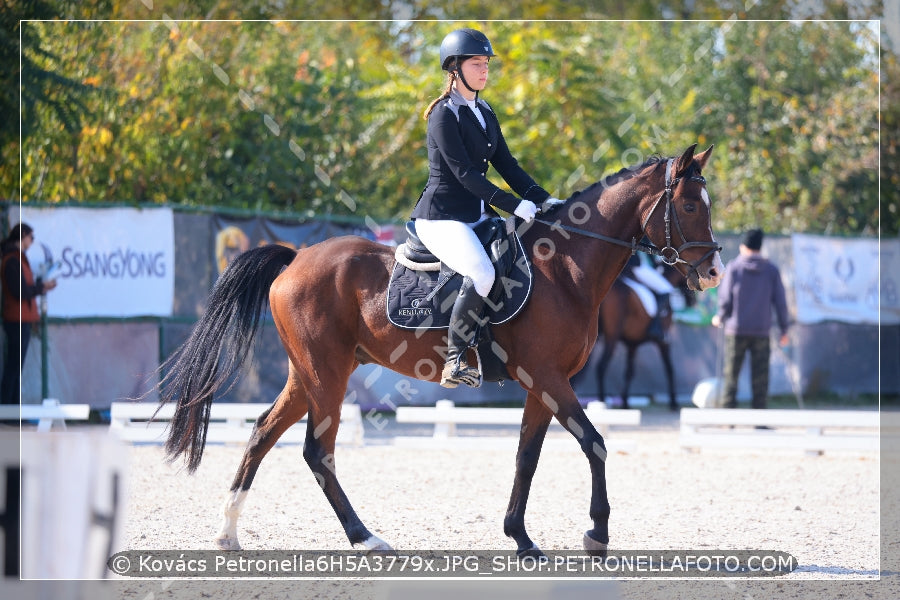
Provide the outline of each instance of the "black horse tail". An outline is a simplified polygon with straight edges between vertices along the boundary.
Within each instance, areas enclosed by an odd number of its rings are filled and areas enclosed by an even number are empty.
[[[244,252],[235,258],[219,277],[210,295],[206,312],[196,324],[187,340],[160,366],[164,374],[158,385],[161,407],[170,402],[177,403],[165,447],[167,458],[170,462],[187,453],[186,464],[189,472],[194,472],[199,465],[204,449],[214,393],[231,389],[235,382],[234,375],[242,366],[249,354],[260,323],[261,313],[268,301],[270,287],[282,270],[296,255],[296,251],[281,245],[268,245]]]

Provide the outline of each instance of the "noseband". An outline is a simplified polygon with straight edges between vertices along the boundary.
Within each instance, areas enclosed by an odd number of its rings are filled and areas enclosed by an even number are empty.
[[[628,242],[572,226],[537,218],[533,220],[555,228],[561,229],[628,248],[634,253],[638,251],[660,257],[663,262],[668,265],[685,264],[688,269],[688,276],[693,274],[699,277],[697,267],[714,254],[723,250],[715,240],[707,242],[688,242],[685,237],[672,202],[674,195],[674,188],[682,178],[672,179],[672,170],[674,159],[669,158],[666,167],[665,189],[653,206],[641,225],[641,231],[646,235],[646,226],[662,200],[666,200],[664,217],[665,221],[666,245],[662,250],[652,243],[648,244],[634,239]],[[693,247],[700,247],[711,248],[701,258],[693,262],[689,262],[681,258],[680,254],[685,250]],[[678,249],[672,247],[671,225],[673,219],[678,234],[684,242]],[[706,185],[706,179],[699,175],[694,175],[687,179]]]

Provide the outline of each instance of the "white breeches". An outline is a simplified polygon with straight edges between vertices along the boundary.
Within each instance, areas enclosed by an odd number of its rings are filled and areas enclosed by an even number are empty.
[[[675,287],[656,270],[644,265],[634,267],[632,271],[636,279],[648,287],[655,292],[661,294],[671,293],[675,291]]]
[[[415,224],[418,237],[431,252],[450,268],[464,276],[470,277],[473,281],[476,292],[483,297],[487,297],[494,283],[495,273],[493,264],[472,229],[477,223],[467,223],[451,220],[434,220],[416,219]]]
[[[659,272],[652,268],[644,265],[640,265],[632,269],[633,279],[626,277],[622,278],[624,282],[635,291],[643,304],[649,316],[654,317],[658,311],[658,304],[654,292],[660,294],[672,294],[675,290],[671,283],[662,276]]]
[[[655,317],[658,311],[658,304],[656,298],[650,289],[636,280],[628,277],[625,277],[621,280],[634,291],[643,305],[647,313],[651,317]]]

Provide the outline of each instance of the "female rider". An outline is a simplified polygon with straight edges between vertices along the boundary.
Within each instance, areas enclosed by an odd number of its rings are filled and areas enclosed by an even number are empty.
[[[475,343],[473,339],[484,308],[484,302],[494,283],[495,273],[493,264],[472,229],[486,218],[497,215],[490,204],[530,222],[538,211],[536,202],[547,206],[561,202],[535,183],[510,153],[493,109],[477,95],[486,85],[490,58],[495,56],[488,38],[477,30],[465,28],[453,31],[444,38],[440,48],[441,68],[448,73],[447,88],[426,109],[429,176],[427,183],[411,214],[419,238],[434,255],[464,278],[451,312],[448,355],[442,373],[441,386],[452,388],[462,383],[475,387],[481,384],[481,373],[477,367],[467,365],[466,349]],[[492,165],[521,199],[491,183],[486,176],[488,164]]]

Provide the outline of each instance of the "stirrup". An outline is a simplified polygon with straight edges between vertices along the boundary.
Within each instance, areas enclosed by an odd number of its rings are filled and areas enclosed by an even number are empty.
[[[455,388],[460,384],[465,384],[471,387],[476,388],[480,387],[483,381],[480,356],[476,349],[476,355],[478,359],[478,368],[470,366],[465,362],[462,354],[455,360],[451,360],[446,363],[443,370],[440,385],[446,388]]]

